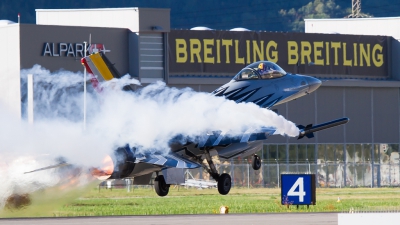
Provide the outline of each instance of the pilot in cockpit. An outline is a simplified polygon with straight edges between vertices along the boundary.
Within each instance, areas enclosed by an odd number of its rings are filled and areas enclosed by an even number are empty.
[[[273,74],[271,73],[275,70],[268,65],[264,63],[260,63],[258,66],[258,71],[262,77],[263,76],[264,76],[268,74]]]
[[[273,76],[274,69],[269,65],[262,63],[261,62],[258,66],[258,71],[261,76],[264,77],[270,76],[271,79]]]

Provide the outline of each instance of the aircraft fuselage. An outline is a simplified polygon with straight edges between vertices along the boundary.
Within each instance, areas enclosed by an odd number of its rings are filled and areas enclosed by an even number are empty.
[[[213,92],[212,93],[217,96],[223,96],[238,103],[243,102],[252,102],[264,108],[271,108],[272,106],[281,104],[298,98],[308,94],[316,90],[321,85],[321,81],[316,78],[309,76],[285,73],[280,76],[268,78],[265,78],[256,71],[258,70],[253,70],[254,76],[258,76],[250,79],[240,79],[240,73],[232,80],[228,83],[222,86]]]

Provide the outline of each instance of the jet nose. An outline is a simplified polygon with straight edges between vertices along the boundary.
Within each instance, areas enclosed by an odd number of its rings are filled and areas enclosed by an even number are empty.
[[[317,89],[318,89],[322,82],[318,79],[313,77],[307,76],[306,79],[307,82],[309,87],[308,93],[310,93],[316,90]]]

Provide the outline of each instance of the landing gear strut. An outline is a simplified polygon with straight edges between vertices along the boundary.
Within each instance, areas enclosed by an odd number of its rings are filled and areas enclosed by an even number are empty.
[[[167,185],[163,175],[158,175],[155,179],[154,185],[156,193],[160,196],[162,197],[167,195],[169,191],[170,186],[168,183]]]
[[[224,173],[220,175],[217,170],[213,162],[208,149],[205,150],[205,155],[208,165],[209,163],[209,168],[205,168],[210,175],[217,181],[218,190],[221,195],[225,195],[228,194],[231,188],[231,176],[228,174]]]
[[[259,156],[255,154],[254,156],[253,154],[252,167],[254,170],[259,170],[261,166],[261,160]]]

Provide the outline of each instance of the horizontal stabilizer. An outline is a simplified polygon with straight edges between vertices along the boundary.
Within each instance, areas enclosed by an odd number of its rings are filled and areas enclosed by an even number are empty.
[[[24,174],[26,174],[36,172],[50,169],[63,167],[66,166],[71,165],[68,163],[63,162],[61,163],[54,165],[41,168],[30,171],[24,172]]]
[[[300,130],[304,130],[305,127],[302,125],[297,125],[298,129]]]
[[[314,133],[309,133],[305,135],[307,136],[305,137],[309,138],[313,138],[314,137]]]

